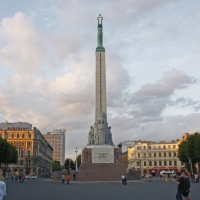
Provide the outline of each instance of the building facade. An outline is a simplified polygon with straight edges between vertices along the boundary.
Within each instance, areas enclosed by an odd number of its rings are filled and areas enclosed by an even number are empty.
[[[177,156],[178,146],[180,143],[180,141],[176,141],[168,142],[163,141],[156,143],[157,142],[143,141],[139,141],[134,144],[134,146],[128,148],[128,168],[131,169],[140,170],[142,174],[152,174],[153,176],[158,175],[160,175],[161,170],[162,171],[172,171],[176,172],[182,170],[180,169],[184,168],[184,164],[180,162]]]
[[[63,129],[55,129],[51,132],[47,132],[47,134],[44,134],[45,139],[48,141],[53,148],[54,149],[53,156],[53,160],[55,161],[59,161],[62,167],[64,165],[65,159],[65,134],[66,130],[65,128]]]
[[[32,127],[32,124],[25,122],[18,122],[10,123],[6,121],[5,123],[0,123],[0,137],[4,138],[11,144],[15,146],[18,152],[18,163],[15,165],[10,166],[10,170],[11,169],[13,174],[17,175],[22,174],[29,174],[39,176],[37,177],[48,176],[52,171],[52,159],[53,149],[51,146],[45,139],[41,133],[36,127]]]

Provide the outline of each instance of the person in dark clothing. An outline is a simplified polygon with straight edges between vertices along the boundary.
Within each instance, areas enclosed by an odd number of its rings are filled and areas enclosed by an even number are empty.
[[[185,189],[185,181],[184,177],[181,176],[179,172],[176,173],[177,178],[176,182],[175,180],[172,180],[174,183],[178,185],[176,197],[177,200],[183,200],[183,199],[182,195]]]
[[[188,197],[190,190],[190,181],[186,173],[183,172],[182,175],[184,177],[185,183],[185,189],[183,193],[184,199],[185,200],[190,200],[192,199]]]
[[[76,175],[74,172],[73,177],[73,178],[75,182]]]
[[[127,175],[125,173],[124,178],[124,185],[127,185]]]

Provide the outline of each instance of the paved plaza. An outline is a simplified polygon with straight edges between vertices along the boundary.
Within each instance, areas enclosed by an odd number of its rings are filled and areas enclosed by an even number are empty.
[[[60,183],[49,182],[45,182],[41,179],[36,180],[26,180],[22,185],[17,182],[13,182],[7,181],[7,195],[6,200],[60,200],[64,199],[75,200],[128,200],[132,199],[137,200],[171,200],[175,199],[176,187],[174,183],[170,181],[166,183],[164,180],[154,180],[151,182],[139,182],[129,183],[125,186],[118,183],[95,183],[97,184],[72,183],[72,181],[70,185],[63,185]],[[193,200],[200,200],[200,183],[192,183],[191,191],[191,195],[190,195]]]

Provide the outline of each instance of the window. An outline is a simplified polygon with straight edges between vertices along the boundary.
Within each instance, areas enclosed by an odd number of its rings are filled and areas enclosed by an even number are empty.
[[[31,134],[27,135],[30,137],[28,138],[31,138]]]
[[[19,138],[19,134],[17,134],[17,138]]]
[[[22,138],[24,138],[24,134],[22,134]]]
[[[173,148],[176,148],[176,145],[173,145]]]
[[[163,149],[166,149],[166,146],[164,144]]]
[[[154,157],[156,157],[156,153],[154,153]]]
[[[146,166],[146,161],[144,161],[144,166]]]
[[[169,152],[169,157],[171,157],[171,152]]]
[[[169,161],[169,166],[171,166],[172,165],[172,161]]]
[[[149,157],[151,157],[151,153],[149,153]]]
[[[12,138],[14,138],[14,133],[12,133]]]
[[[137,162],[137,166],[140,166],[140,162]]]
[[[31,142],[27,142],[27,145],[28,147],[31,146]]]
[[[158,148],[159,149],[162,147],[159,145]]]
[[[174,165],[176,166],[177,165],[177,161],[174,161]]]
[[[152,161],[149,161],[149,166],[152,166]]]
[[[157,161],[154,161],[154,166],[157,166]]]
[[[19,146],[19,142],[16,142],[16,146],[18,147]]]
[[[171,145],[168,145],[168,148],[171,148]]]
[[[151,146],[149,146],[149,149],[151,149]]]
[[[176,152],[174,152],[174,157],[176,157]]]
[[[24,142],[22,142],[22,146],[24,146]]]
[[[146,153],[144,153],[144,158],[146,158]]]
[[[161,153],[159,153],[159,157],[161,157]]]
[[[13,130],[15,130],[15,127],[13,127]]]
[[[167,166],[167,161],[164,161],[164,166]]]
[[[21,151],[21,157],[25,156],[24,155],[24,151],[22,149]]]
[[[164,157],[166,157],[166,153],[164,153]]]
[[[144,149],[146,149],[146,146],[144,146]]]
[[[159,161],[159,166],[162,166],[162,161]]]
[[[26,156],[30,157],[30,150],[28,150],[28,155]]]
[[[138,153],[138,158],[140,158],[140,153]]]
[[[18,127],[18,130],[20,130],[20,127]]]

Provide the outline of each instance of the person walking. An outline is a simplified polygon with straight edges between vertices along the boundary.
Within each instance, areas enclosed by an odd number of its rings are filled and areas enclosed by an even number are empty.
[[[63,173],[61,179],[62,177],[62,184],[64,184],[65,180],[65,175]]]
[[[179,172],[176,173],[177,180],[172,180],[177,186],[178,184],[176,198],[178,200],[183,200],[183,199],[182,195],[185,189],[185,183],[184,176],[183,178]]]
[[[23,183],[25,178],[23,174],[22,173],[21,179],[21,183]]]
[[[74,172],[73,177],[73,178],[75,182],[76,175]]]
[[[128,175],[124,174],[124,185],[127,185],[127,176]]]
[[[122,183],[124,186],[124,175],[123,173],[121,177]]]
[[[19,176],[19,183],[21,183],[21,180],[22,176],[20,174]]]
[[[4,181],[0,181],[0,200],[3,200],[6,195],[7,195],[6,192],[6,183]]]
[[[195,183],[198,183],[198,174],[197,173],[193,176],[195,176]]]
[[[69,184],[70,179],[70,175],[69,174],[66,176],[67,184]]]
[[[192,199],[188,197],[190,190],[190,181],[187,175],[187,173],[183,172],[182,175],[184,177],[185,183],[185,189],[183,193],[184,200],[190,200]]]

